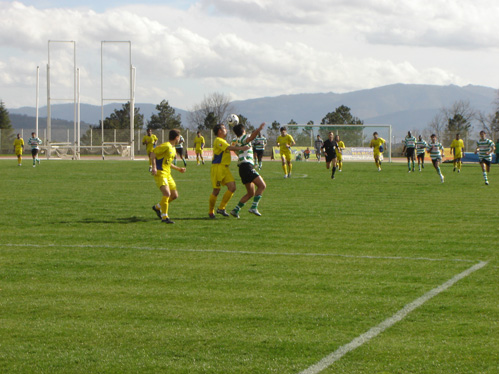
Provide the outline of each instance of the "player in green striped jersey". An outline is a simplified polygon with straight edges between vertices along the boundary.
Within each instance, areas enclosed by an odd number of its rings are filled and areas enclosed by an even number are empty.
[[[427,149],[430,154],[430,155],[433,165],[437,172],[440,177],[442,183],[444,183],[444,177],[442,173],[441,172],[440,165],[442,161],[442,159],[444,155],[444,149],[441,143],[437,142],[437,136],[434,134],[431,135],[431,140],[427,147]]]
[[[253,146],[256,157],[256,160],[258,164],[259,170],[261,170],[262,166],[262,160],[266,144],[267,144],[267,139],[259,132],[253,141]]]
[[[38,156],[40,150],[39,145],[43,144],[41,139],[37,137],[35,132],[32,132],[31,136],[28,140],[28,144],[31,146],[32,150],[31,150],[33,161],[33,167],[35,167],[35,163],[36,161],[39,165],[40,164],[40,160]]]
[[[407,158],[408,171],[410,174],[411,170],[411,160],[412,162],[412,172],[416,171],[415,170],[415,161],[414,157],[415,157],[416,142],[416,138],[412,135],[411,131],[408,131],[408,135],[405,137],[404,142],[404,146],[402,152]]]
[[[494,142],[486,137],[486,133],[482,130],[480,133],[480,138],[477,142],[477,147],[474,154],[478,154],[479,158],[480,165],[481,165],[484,178],[486,185],[489,185],[487,174],[490,172],[490,165],[492,161],[492,153],[494,152],[495,148]]]
[[[262,197],[262,195],[266,187],[266,185],[263,179],[255,169],[254,166],[253,150],[251,147],[250,149],[238,151],[238,161],[239,173],[242,183],[245,185],[247,192],[240,200],[234,209],[229,213],[234,217],[239,218],[239,211],[243,208],[247,201],[253,197],[253,202],[249,212],[261,217],[261,214],[258,210],[258,205]],[[250,144],[256,137],[258,133],[262,130],[266,123],[262,123],[252,134],[248,136],[243,125],[241,124],[234,126],[233,130],[237,137],[236,146],[243,147]]]
[[[418,163],[419,171],[421,171],[422,167],[424,170],[424,164],[425,152],[428,145],[426,141],[424,140],[423,139],[421,135],[419,135],[418,140],[416,143],[416,150]]]

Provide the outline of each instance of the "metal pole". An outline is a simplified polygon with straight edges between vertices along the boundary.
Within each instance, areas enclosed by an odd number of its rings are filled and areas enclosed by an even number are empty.
[[[40,69],[38,65],[37,67],[36,74],[36,107],[35,126],[35,131],[38,136],[39,117],[39,73]]]

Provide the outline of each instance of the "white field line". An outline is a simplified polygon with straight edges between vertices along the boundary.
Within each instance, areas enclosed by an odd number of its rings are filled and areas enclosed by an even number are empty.
[[[438,258],[416,257],[381,256],[370,256],[366,255],[362,256],[354,255],[327,253],[286,252],[271,252],[265,251],[261,252],[255,251],[239,251],[208,249],[177,249],[150,247],[125,246],[113,245],[88,245],[84,244],[80,245],[76,244],[70,245],[60,244],[24,244],[0,243],[0,247],[23,247],[46,248],[55,247],[78,248],[98,248],[121,249],[133,250],[156,251],[184,252],[205,253],[221,253],[226,254],[249,255],[283,256],[324,257],[333,257],[359,259],[395,260],[422,261],[451,262],[477,263],[477,260],[453,259]]]
[[[482,262],[482,261],[454,277],[441,285],[433,289],[414,301],[408,304],[392,316],[351,341],[351,342],[341,347],[315,364],[304,370],[299,374],[317,374],[327,368],[340,359],[345,355],[366,343],[406,317],[410,313],[422,305],[435,296],[453,286],[455,283],[487,265],[488,262]]]

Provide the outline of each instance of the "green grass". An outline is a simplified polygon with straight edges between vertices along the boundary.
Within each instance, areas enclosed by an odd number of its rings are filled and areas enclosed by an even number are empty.
[[[461,174],[452,173],[451,165],[442,166],[447,179],[443,185],[430,164],[422,173],[407,174],[405,164],[385,164],[380,174],[372,163],[345,163],[344,171],[331,180],[323,162],[294,163],[293,178],[284,180],[279,162],[265,162],[262,172],[268,187],[260,204],[261,218],[242,211],[241,219],[227,218],[207,219],[208,199],[211,189],[208,165],[198,167],[190,161],[186,174],[174,173],[181,197],[170,205],[170,215],[176,225],[162,225],[150,207],[161,198],[145,162],[113,161],[45,161],[35,169],[27,157],[22,168],[13,160],[0,160],[0,373],[298,373],[396,313],[401,308],[482,260],[489,263],[432,299],[380,335],[335,362],[323,373],[499,373],[499,304],[497,295],[499,219],[498,209],[499,177],[495,164],[486,187],[478,165],[465,165]],[[232,208],[245,191],[240,182],[228,208]]]

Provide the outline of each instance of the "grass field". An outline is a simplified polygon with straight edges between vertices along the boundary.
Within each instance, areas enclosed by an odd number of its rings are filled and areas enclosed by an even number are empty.
[[[405,164],[387,164],[379,174],[373,163],[347,163],[332,181],[322,162],[294,163],[293,178],[284,179],[278,162],[265,162],[262,172],[268,187],[260,204],[261,218],[242,211],[241,219],[229,218],[206,219],[210,191],[209,165],[197,166],[190,161],[186,174],[174,173],[181,197],[169,206],[174,225],[161,224],[150,207],[161,198],[144,161],[45,161],[34,169],[28,157],[20,168],[14,160],[0,160],[0,373],[295,373],[499,373],[499,299],[498,295],[499,169],[495,164],[486,187],[478,165],[465,165],[461,174],[452,173],[452,165],[443,165],[446,182],[442,184],[430,164],[422,173],[407,173]],[[339,355],[337,360],[314,370],[313,365],[360,337],[359,346]],[[395,322],[393,316],[436,288],[436,293]],[[362,335],[386,321],[394,322],[368,340]],[[244,193],[241,183],[228,208],[232,208]],[[479,264],[479,269],[454,278]]]

